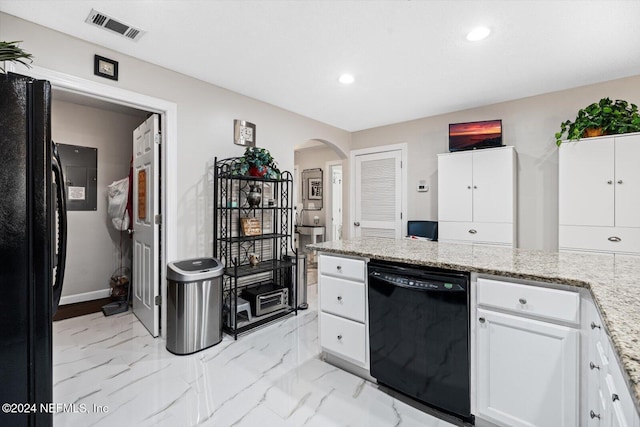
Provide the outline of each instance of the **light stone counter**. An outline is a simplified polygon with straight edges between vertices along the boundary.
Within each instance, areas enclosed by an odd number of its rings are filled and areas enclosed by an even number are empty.
[[[546,282],[550,282],[589,289],[604,321],[621,363],[627,375],[637,409],[640,413],[640,257],[563,253],[473,245],[399,239],[365,238],[342,241],[335,241],[306,246],[317,251],[412,264],[488,274]]]

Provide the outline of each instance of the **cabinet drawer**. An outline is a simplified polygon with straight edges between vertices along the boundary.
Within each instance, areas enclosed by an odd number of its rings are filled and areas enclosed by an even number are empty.
[[[364,282],[365,278],[365,264],[364,260],[324,255],[320,256],[319,273],[323,275],[327,275],[360,281]]]
[[[365,287],[364,283],[351,281],[328,276],[320,276],[320,310],[361,322],[365,322]]]
[[[366,359],[366,330],[364,324],[356,322],[332,315],[321,311],[320,316],[320,344],[325,350],[350,359],[364,366]]]
[[[579,293],[546,288],[529,285],[524,285],[498,281],[489,279],[479,278],[477,282],[477,304],[486,306],[500,308],[521,313],[526,313],[549,319],[578,323],[580,319],[580,302]]]
[[[598,251],[634,253],[640,254],[640,228],[603,227],[575,226],[561,225],[559,228],[559,245],[560,249],[582,249]]]
[[[468,222],[447,222],[445,221],[438,224],[439,241],[448,240],[474,242],[485,242],[509,244],[513,244],[513,223],[490,223]]]

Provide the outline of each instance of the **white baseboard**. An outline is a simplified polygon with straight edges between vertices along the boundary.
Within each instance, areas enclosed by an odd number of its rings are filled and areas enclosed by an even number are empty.
[[[105,298],[109,297],[111,293],[111,288],[108,288],[84,293],[70,295],[61,297],[59,305],[64,305],[81,302],[88,301]]]

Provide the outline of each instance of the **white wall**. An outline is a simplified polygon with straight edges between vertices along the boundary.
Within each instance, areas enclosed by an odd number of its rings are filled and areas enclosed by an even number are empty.
[[[437,154],[448,152],[448,123],[495,119],[503,119],[503,144],[515,146],[517,152],[518,198],[518,221],[519,247],[537,249],[556,250],[558,238],[558,195],[557,150],[553,133],[559,131],[561,121],[575,118],[577,110],[606,97],[621,99],[640,105],[640,75],[603,83],[437,116],[357,132],[353,134],[352,149],[404,142],[408,142],[408,219],[437,220]],[[431,191],[426,193],[417,193],[414,188],[420,179],[426,179]]]
[[[68,251],[64,285],[62,297],[67,299],[82,294],[102,291],[106,293],[109,288],[109,279],[116,268],[120,267],[120,233],[115,230],[107,214],[107,186],[114,181],[127,177],[132,153],[132,132],[145,118],[56,100],[55,93],[52,99],[52,139],[58,143],[97,148],[97,211],[68,211]],[[125,231],[122,241],[124,266],[131,267],[130,239]],[[108,295],[90,294],[94,298],[104,297]]]
[[[177,103],[178,113],[178,233],[179,238],[177,252],[179,258],[211,255],[212,218],[208,210],[212,196],[207,179],[207,165],[215,156],[226,157],[241,155],[244,148],[233,145],[233,119],[243,119],[257,124],[257,145],[269,149],[283,170],[293,170],[293,146],[311,139],[330,141],[347,153],[350,149],[350,133],[201,81],[51,30],[0,12],[0,40],[23,40],[20,47],[33,54],[35,65]],[[119,81],[115,82],[92,75],[94,53],[119,61]],[[198,67],[196,58],[192,66]]]

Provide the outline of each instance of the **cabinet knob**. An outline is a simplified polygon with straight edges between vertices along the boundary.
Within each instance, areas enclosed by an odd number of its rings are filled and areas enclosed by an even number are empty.
[[[360,222],[356,221],[355,223],[354,221],[354,226],[359,227],[360,226]]]
[[[480,323],[485,323],[486,319],[482,317],[481,317],[478,319]]]
[[[338,271],[341,271],[342,270],[342,266],[339,265],[336,267]]]
[[[614,242],[620,242],[621,240],[622,239],[616,236],[612,236],[608,238],[609,241]]]
[[[527,304],[527,300],[524,298],[520,298],[519,301],[519,303],[523,305]]]
[[[471,189],[471,186],[467,186],[468,189]]]
[[[471,229],[467,231],[471,234],[476,234],[477,232],[477,230],[473,229]]]
[[[600,414],[596,414],[592,409],[590,412],[590,418],[593,419],[595,418],[600,419]]]
[[[592,321],[590,325],[590,326],[592,330],[598,328],[596,329],[601,329],[601,326],[596,324]]]
[[[622,180],[618,180],[617,182],[618,184],[622,184],[624,182]]]
[[[337,336],[337,339],[340,340],[342,339],[342,335],[341,334]]]
[[[608,184],[610,185],[614,183],[613,182],[612,180],[608,180],[607,183]]]
[[[475,189],[479,188],[478,187],[474,185],[473,188]]]
[[[340,301],[342,301],[342,296],[337,296],[337,300]]]
[[[589,366],[591,370],[598,369],[599,371],[600,367],[592,362],[590,362]]]
[[[612,402],[614,402],[618,400],[620,400],[618,395],[614,393],[612,395]]]

